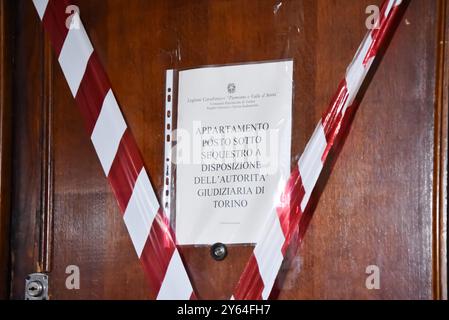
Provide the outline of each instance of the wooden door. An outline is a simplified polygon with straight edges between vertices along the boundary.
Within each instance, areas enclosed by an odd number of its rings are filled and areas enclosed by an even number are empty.
[[[447,80],[445,46],[446,12],[444,0],[412,0],[384,57],[366,92],[353,126],[336,164],[328,178],[322,180],[322,194],[301,247],[282,268],[283,274],[277,284],[279,299],[430,299],[444,296],[446,288],[445,204],[447,135]],[[142,153],[154,187],[161,193],[163,183],[164,75],[166,69],[288,58],[294,58],[295,68],[293,154],[300,154],[335,90],[365,33],[366,7],[381,0],[244,0],[160,0],[81,0],[72,2],[79,6],[85,27],[108,74],[120,105]],[[37,271],[49,273],[51,299],[146,299],[156,297],[147,288],[145,278],[113,196],[69,90],[31,1],[18,0],[12,13],[15,22],[13,120],[13,145],[11,257],[12,298],[23,299],[25,276]],[[210,257],[208,248],[184,247],[181,251],[200,298],[229,298],[252,247],[232,247],[225,262],[216,262]],[[366,267],[377,265],[380,271],[380,290],[368,290],[366,286]],[[80,290],[68,290],[65,285],[69,264],[80,268]]]

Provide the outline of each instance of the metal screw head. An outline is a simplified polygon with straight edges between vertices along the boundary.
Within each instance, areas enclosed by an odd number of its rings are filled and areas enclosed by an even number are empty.
[[[210,252],[213,259],[217,261],[221,261],[225,259],[227,255],[227,248],[224,244],[220,243],[215,243],[217,244],[212,245]]]
[[[42,295],[44,288],[41,282],[36,280],[37,281],[32,281],[28,283],[26,289],[29,296],[34,297],[39,297]]]

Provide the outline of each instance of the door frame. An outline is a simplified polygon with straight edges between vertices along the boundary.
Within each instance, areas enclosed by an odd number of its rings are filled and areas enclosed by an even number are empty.
[[[12,132],[11,128],[12,106],[12,67],[13,63],[12,56],[13,47],[12,42],[13,36],[13,9],[10,0],[0,0],[0,299],[5,299],[9,297],[10,281],[10,255],[9,251],[10,243],[10,218],[11,212],[10,208],[11,194],[11,144]]]
[[[434,132],[435,136],[434,155],[433,187],[433,283],[434,299],[441,299],[448,300],[448,280],[447,275],[448,271],[447,260],[448,249],[447,234],[447,212],[448,170],[448,124],[449,116],[448,112],[449,98],[449,49],[448,45],[449,37],[449,5],[447,0],[438,0],[438,38],[436,74],[435,112],[435,127]]]

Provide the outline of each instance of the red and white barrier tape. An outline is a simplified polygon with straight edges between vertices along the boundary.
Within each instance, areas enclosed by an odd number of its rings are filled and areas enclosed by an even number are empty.
[[[86,127],[106,175],[113,190],[134,246],[153,290],[158,293],[157,299],[186,299],[195,298],[192,286],[170,231],[168,220],[158,202],[152,187],[136,143],[124,119],[113,93],[107,76],[80,21],[79,28],[66,28],[66,9],[71,3],[67,0],[32,0],[49,36],[67,82],[84,119]],[[401,0],[386,0],[381,11],[380,28],[369,32],[350,67],[329,109],[325,114],[317,127],[288,183],[280,204],[265,227],[264,237],[257,245],[242,275],[232,298],[243,299],[268,299],[292,236],[300,228],[300,221],[322,169],[330,149],[341,137],[342,124],[346,119],[347,109],[353,107],[354,100],[376,55],[384,44],[385,36],[398,16],[398,10]]]
[[[155,195],[136,143],[124,119],[113,93],[107,76],[97,56],[81,22],[70,30],[66,26],[67,15],[66,10],[70,3],[64,0],[32,0],[48,34],[67,82],[80,110],[105,174],[108,179],[117,200],[130,236],[153,290],[158,293],[157,299],[189,299],[194,296],[191,284],[172,236],[164,213]]]
[[[268,299],[280,268],[291,239],[301,226],[301,218],[320,175],[330,150],[343,136],[341,129],[345,127],[350,118],[349,108],[356,108],[354,101],[374,60],[385,42],[387,33],[398,18],[399,7],[403,0],[387,0],[383,5],[380,13],[379,28],[369,31],[350,65],[347,70],[345,79],[341,82],[338,90],[329,108],[322,117],[298,162],[298,166],[293,172],[282,197],[281,202],[272,218],[265,227],[264,238],[258,242],[234,292],[234,299]]]
[[[245,299],[268,299],[271,292],[292,237],[301,229],[301,219],[332,147],[342,139],[342,128],[346,127],[350,118],[349,108],[356,108],[357,104],[354,101],[379,50],[385,45],[386,36],[399,17],[399,10],[402,0],[386,0],[380,10],[379,27],[368,32],[353,60],[347,70],[346,76],[340,84],[339,88],[329,107],[318,124],[287,184],[280,203],[269,222],[265,225],[264,238],[259,241],[239,281],[233,297],[240,300]]]

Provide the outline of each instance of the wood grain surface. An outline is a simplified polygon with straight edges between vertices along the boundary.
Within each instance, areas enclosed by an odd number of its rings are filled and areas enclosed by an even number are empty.
[[[441,214],[446,203],[434,195],[447,170],[447,152],[436,153],[435,145],[447,146],[447,96],[438,90],[447,88],[446,55],[439,45],[443,41],[447,15],[439,4],[446,1],[412,0],[383,59],[364,96],[345,144],[331,174],[323,183],[323,190],[308,231],[300,248],[283,267],[276,297],[282,299],[429,299],[441,297],[441,274],[436,267],[441,260],[439,243],[446,226]],[[185,0],[157,1],[135,0],[82,0],[73,2],[79,6],[85,27],[108,74],[120,105],[141,150],[153,184],[160,196],[163,184],[164,116],[165,69],[289,58],[294,58],[294,127],[292,135],[292,165],[296,162],[322,113],[325,109],[365,33],[366,7],[381,0],[261,0],[229,1]],[[156,297],[150,292],[113,196],[56,59],[52,54],[31,0],[18,0],[15,5],[16,25],[14,74],[12,228],[12,298],[22,299],[25,275],[37,271],[50,272],[50,296],[55,299],[146,299]],[[220,262],[212,261],[207,248],[183,247],[181,251],[200,298],[228,299],[253,248],[231,247],[227,260]],[[67,265],[78,265],[81,273],[81,290],[66,290]],[[368,290],[365,285],[369,265],[380,267],[381,285],[380,290]],[[435,159],[442,163],[435,176]],[[436,230],[435,222],[442,220],[442,226]]]
[[[0,299],[6,299],[9,295],[10,267],[10,222],[11,176],[11,141],[12,129],[11,125],[12,107],[12,83],[13,47],[12,43],[13,35],[13,23],[12,16],[8,13],[12,12],[12,6],[7,0],[0,0]]]

